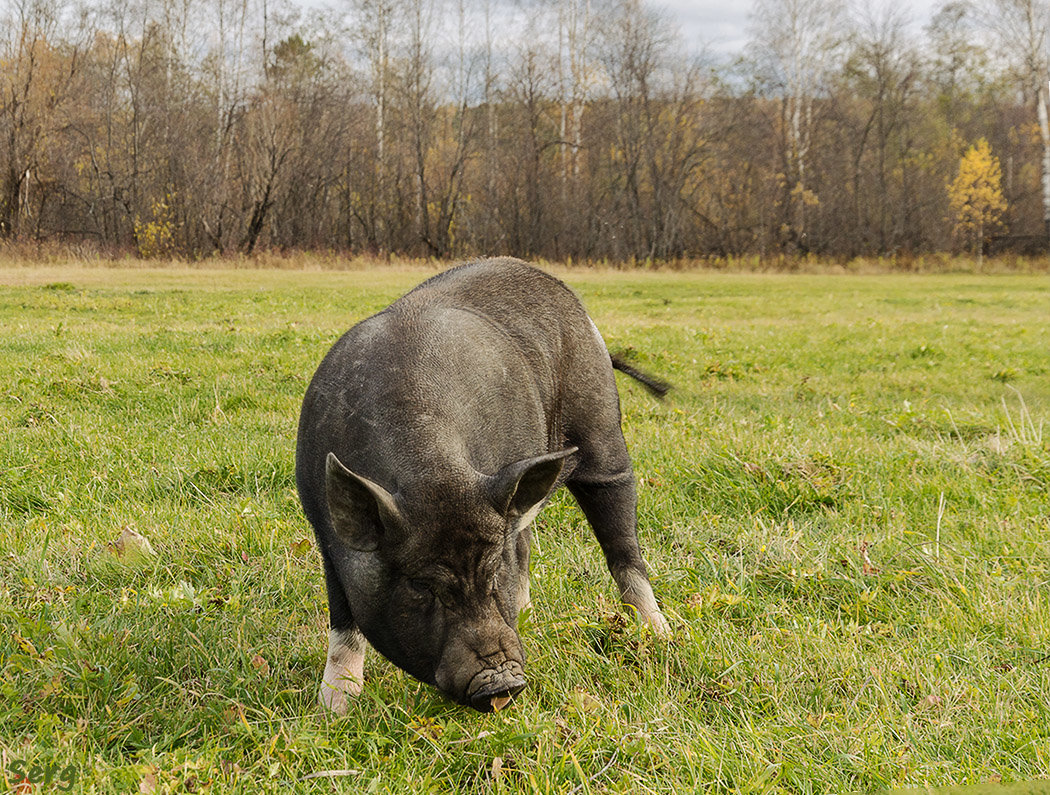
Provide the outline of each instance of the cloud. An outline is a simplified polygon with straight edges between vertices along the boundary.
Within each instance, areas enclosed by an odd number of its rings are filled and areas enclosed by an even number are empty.
[[[702,49],[725,54],[740,52],[747,40],[747,25],[750,3],[728,3],[715,0],[657,0],[652,4],[655,9],[662,10],[679,25],[679,32],[683,40],[690,49]]]
[[[661,12],[674,22],[683,41],[690,50],[698,51],[705,50],[717,55],[734,55],[743,51],[748,39],[748,20],[751,4],[748,0],[729,2],[725,0],[651,0],[652,7]],[[938,0],[869,0],[874,5],[897,5],[906,9],[916,30],[921,30],[931,17]]]

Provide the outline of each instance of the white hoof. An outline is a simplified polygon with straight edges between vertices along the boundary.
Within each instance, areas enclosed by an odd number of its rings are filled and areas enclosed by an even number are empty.
[[[669,624],[661,612],[657,611],[648,615],[644,621],[650,628],[656,636],[662,639],[669,639],[672,634]]]

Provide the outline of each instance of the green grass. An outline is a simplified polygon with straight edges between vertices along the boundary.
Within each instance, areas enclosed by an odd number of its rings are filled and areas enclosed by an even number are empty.
[[[663,644],[625,620],[596,544],[568,496],[560,494],[538,520],[532,578],[533,611],[521,619],[530,686],[510,709],[492,716],[470,713],[370,653],[366,688],[345,719],[331,719],[315,706],[327,637],[322,572],[295,495],[292,457],[299,402],[318,360],[341,332],[423,278],[424,271],[311,272],[63,269],[0,270],[0,693],[0,781],[11,786],[13,765],[73,767],[78,792],[239,792],[843,792],[1050,777],[1050,434],[1050,292],[1044,276],[805,276],[567,272],[613,349],[633,350],[639,365],[677,384],[667,403],[656,403],[627,378],[620,381],[627,434],[640,486],[640,531],[655,587],[676,634]],[[109,547],[128,526],[150,539],[156,555],[125,563]]]

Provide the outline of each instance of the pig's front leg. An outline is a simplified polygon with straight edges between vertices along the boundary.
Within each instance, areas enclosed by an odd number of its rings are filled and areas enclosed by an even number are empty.
[[[566,484],[583,511],[602,548],[610,571],[620,591],[622,600],[636,610],[640,619],[660,637],[669,637],[670,628],[657,603],[649,580],[637,537],[636,524],[637,499],[633,473],[629,468],[614,475],[589,475],[577,471]]]
[[[347,698],[361,694],[364,680],[363,670],[366,641],[353,618],[345,594],[332,565],[322,547],[322,552],[328,596],[330,629],[326,663],[319,692],[319,700],[323,706],[339,715],[344,715],[347,710]]]
[[[364,655],[366,642],[360,631],[356,627],[348,630],[331,629],[329,633],[328,653],[319,693],[319,699],[322,705],[339,715],[345,715],[347,711],[347,698],[361,694],[364,679],[363,672]]]

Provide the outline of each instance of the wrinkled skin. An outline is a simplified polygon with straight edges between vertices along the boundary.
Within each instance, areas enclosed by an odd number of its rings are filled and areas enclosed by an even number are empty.
[[[300,419],[296,471],[301,501],[317,536],[325,571],[331,627],[328,658],[320,692],[321,703],[339,713],[362,686],[365,639],[393,663],[457,701],[483,711],[502,708],[525,686],[523,650],[516,629],[518,611],[528,603],[529,524],[559,485],[566,484],[590,521],[623,597],[654,630],[665,635],[668,627],[653,597],[636,537],[634,479],[619,423],[619,404],[610,358],[603,341],[574,295],[558,280],[517,260],[499,259],[466,264],[428,280],[382,312],[359,323],[335,344],[320,366],[306,394]]]

